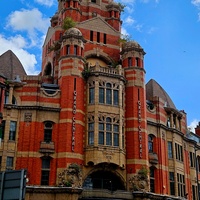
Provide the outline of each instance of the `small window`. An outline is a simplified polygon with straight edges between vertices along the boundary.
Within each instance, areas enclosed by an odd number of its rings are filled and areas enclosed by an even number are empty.
[[[97,43],[100,43],[100,32],[97,32]]]
[[[41,178],[41,185],[49,185],[50,168],[50,157],[46,157],[42,158],[42,163]]]
[[[96,0],[91,0],[92,3],[96,3]]]
[[[16,137],[16,124],[18,124],[14,121],[11,121],[10,124],[9,138],[9,140],[13,140],[14,141]]]
[[[104,88],[101,88],[100,86],[99,91],[99,103],[104,103],[105,99],[105,97]]]
[[[76,45],[74,45],[74,55],[78,55],[78,46]]]
[[[115,125],[113,126],[114,132],[114,146],[119,146],[119,125]]]
[[[153,192],[154,194],[155,190],[155,168],[154,167],[150,167],[150,192]]]
[[[171,195],[175,195],[175,185],[174,172],[169,172],[169,176],[170,186],[170,193]]]
[[[3,141],[4,138],[5,130],[5,122],[7,121],[3,120],[1,125],[0,128],[0,137]]]
[[[93,31],[90,31],[90,41],[93,41]]]
[[[153,142],[154,136],[150,134],[148,137],[148,144],[149,152],[152,153],[153,151]]]
[[[139,66],[139,58],[137,57],[135,58],[136,66]]]
[[[90,145],[94,145],[94,122],[90,123],[88,123],[88,144]]]
[[[89,102],[90,104],[94,104],[95,92],[95,91],[94,87],[90,87],[92,88],[89,88]]]
[[[13,170],[13,162],[14,158],[12,157],[7,157],[6,164],[6,170]]]
[[[70,53],[70,45],[67,45],[66,48],[66,54],[69,55]]]
[[[104,32],[104,44],[107,44],[107,36]]]
[[[9,102],[9,92],[7,91],[5,91],[5,104],[8,104]]]
[[[103,123],[99,123],[99,133],[98,144],[103,145],[104,145],[104,124]]]
[[[170,141],[168,141],[168,158],[173,158],[173,149],[172,142]]]
[[[106,85],[106,104],[112,104],[112,94],[111,85],[112,84],[108,83]]]
[[[53,123],[51,122],[45,122],[44,125],[44,141],[48,143],[52,141],[52,135]]]
[[[128,57],[128,67],[131,67],[132,65],[132,58],[130,57]]]

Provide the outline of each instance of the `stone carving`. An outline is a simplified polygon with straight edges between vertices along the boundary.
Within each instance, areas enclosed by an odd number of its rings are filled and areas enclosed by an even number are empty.
[[[25,113],[24,116],[24,121],[27,122],[31,122],[32,120],[32,113]]]
[[[68,187],[74,187],[78,188],[82,187],[82,173],[81,169],[79,165],[75,163],[73,163],[69,165],[68,168],[59,173],[58,177],[59,179],[59,186]]]
[[[148,171],[146,168],[143,168],[139,170],[138,173],[131,177],[130,177],[129,181],[130,185],[130,190],[133,191],[138,191],[147,192],[149,189]]]

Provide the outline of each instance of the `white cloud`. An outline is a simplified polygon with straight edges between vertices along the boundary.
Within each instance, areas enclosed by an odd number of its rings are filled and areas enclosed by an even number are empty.
[[[129,17],[125,18],[124,22],[129,25],[133,25],[131,24],[135,23],[135,21],[131,16],[127,16]]]
[[[7,26],[8,28],[12,28],[15,31],[23,31],[27,33],[29,38],[31,42],[31,46],[36,46],[41,42],[39,39],[38,34],[45,34],[47,30],[49,23],[49,18],[43,18],[42,13],[37,9],[27,10],[23,9],[19,11],[15,11],[8,16],[8,22]]]
[[[192,0],[192,2],[191,0],[192,4],[196,5],[194,6],[200,7],[200,0]]]
[[[190,124],[188,127],[193,133],[195,133],[195,129],[197,126],[200,120],[194,119]]]
[[[35,0],[36,3],[50,7],[54,4],[54,0]]]
[[[22,64],[27,74],[37,74],[40,72],[36,71],[35,65],[37,64],[37,63],[35,55],[32,54],[25,50],[27,43],[24,38],[20,35],[16,35],[15,37],[5,37],[2,35],[0,35],[0,42],[1,46],[0,51],[0,56],[8,50],[12,50],[18,58]]]

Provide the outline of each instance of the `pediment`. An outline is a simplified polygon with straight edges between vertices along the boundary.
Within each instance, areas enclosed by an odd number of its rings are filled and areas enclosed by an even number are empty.
[[[114,35],[118,36],[119,34],[119,32],[117,31],[111,26],[103,19],[100,17],[94,17],[94,18],[81,22],[77,24],[77,28],[79,28],[91,30],[98,32],[102,32],[107,34]]]

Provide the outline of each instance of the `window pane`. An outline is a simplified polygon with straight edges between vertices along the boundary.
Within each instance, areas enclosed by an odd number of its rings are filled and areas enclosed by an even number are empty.
[[[173,158],[172,146],[172,142],[169,141],[168,144],[168,158]]]
[[[112,145],[112,134],[110,132],[106,132],[106,145]]]
[[[94,88],[90,88],[89,91],[89,103],[94,103]]]
[[[16,130],[16,122],[12,121],[10,123],[9,139],[10,140],[15,140]]]
[[[111,89],[106,89],[106,104],[112,104],[112,98],[111,93],[112,93]]]
[[[115,133],[114,134],[114,146],[119,146],[119,134]]]
[[[94,132],[89,132],[88,135],[88,143],[89,145],[93,145],[94,143]]]
[[[88,127],[90,131],[93,130],[94,130],[94,123],[90,123],[89,122]]]
[[[44,170],[42,170],[41,177],[41,185],[49,185],[49,173],[51,172]]]
[[[12,170],[13,168],[13,157],[7,157],[6,164],[6,169],[8,170]]]
[[[42,169],[50,169],[50,159],[48,158],[44,158],[46,159],[42,159]]]
[[[52,140],[52,129],[53,125],[52,122],[45,122],[44,125],[44,141],[47,142],[51,142]]]
[[[99,132],[99,137],[98,144],[103,145],[104,145],[104,132]]]
[[[0,137],[3,141],[4,138],[5,128],[5,120],[3,120],[1,125],[0,128]]]
[[[112,129],[111,124],[106,124],[106,129],[107,131],[111,131]]]
[[[119,105],[119,91],[118,90],[114,90],[114,105]]]
[[[99,123],[99,130],[104,130],[104,124],[103,123]]]
[[[104,88],[99,88],[99,103],[104,103]]]

